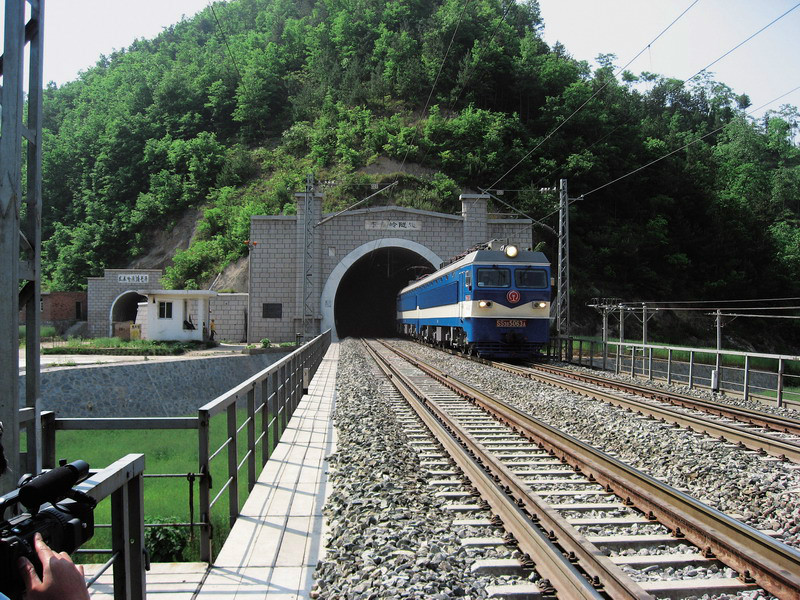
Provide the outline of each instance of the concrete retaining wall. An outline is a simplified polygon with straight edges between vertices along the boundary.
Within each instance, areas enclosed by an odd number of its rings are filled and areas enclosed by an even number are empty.
[[[59,418],[96,417],[143,417],[196,415],[197,409],[283,357],[287,353],[273,354],[213,357],[181,360],[153,361],[130,364],[100,365],[81,368],[63,368],[44,371],[41,375],[42,410],[54,410]],[[24,405],[25,380],[20,376],[20,406]]]

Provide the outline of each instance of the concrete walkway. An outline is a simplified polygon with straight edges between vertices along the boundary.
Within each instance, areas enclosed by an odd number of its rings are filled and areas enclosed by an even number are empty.
[[[273,454],[260,476],[228,538],[197,596],[199,600],[230,598],[289,600],[308,598],[313,584],[313,572],[323,552],[324,521],[321,511],[329,492],[327,457],[335,451],[336,435],[332,419],[335,401],[336,372],[339,355],[339,345],[333,342],[309,388],[309,393],[304,396]]]

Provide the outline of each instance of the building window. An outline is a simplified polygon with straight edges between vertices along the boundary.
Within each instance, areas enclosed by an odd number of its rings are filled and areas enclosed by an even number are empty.
[[[159,319],[172,319],[172,308],[173,302],[159,302]]]
[[[282,304],[278,303],[262,303],[262,318],[282,318]]]
[[[80,301],[76,301],[75,304],[75,316],[76,320],[81,320],[82,318],[82,304]]]

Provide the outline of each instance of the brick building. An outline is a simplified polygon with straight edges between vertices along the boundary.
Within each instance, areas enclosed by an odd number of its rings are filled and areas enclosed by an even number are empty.
[[[102,277],[88,277],[88,308],[89,336],[94,337],[113,337],[113,323],[135,322],[138,304],[147,299],[137,292],[143,290],[156,290],[161,288],[160,281],[163,271],[156,269],[106,269]]]
[[[80,291],[72,292],[41,292],[41,325],[54,327],[58,333],[62,333],[77,322],[86,321],[88,316],[87,297],[87,292]],[[24,324],[26,320],[25,310],[19,312],[19,324]]]
[[[88,279],[88,308],[89,336],[94,337],[109,337],[114,335],[114,323],[138,323],[143,317],[143,312],[137,317],[140,303],[147,301],[144,294],[161,290],[160,280],[163,273],[161,270],[135,269],[105,269],[103,277],[93,277]],[[210,317],[215,320],[216,339],[235,342],[245,341],[245,329],[247,321],[247,294],[217,294],[209,301]],[[201,328],[208,324],[197,314],[192,313],[196,325]]]

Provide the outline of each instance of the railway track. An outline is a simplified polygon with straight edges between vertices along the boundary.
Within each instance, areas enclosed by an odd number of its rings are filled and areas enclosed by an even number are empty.
[[[679,597],[700,593],[733,593],[761,587],[780,598],[800,598],[800,553],[568,436],[460,382],[402,352],[372,343],[370,352],[427,426],[436,434],[471,487],[470,494],[480,494],[480,504],[491,509],[519,550],[562,598],[622,598]],[[655,573],[680,572],[683,576],[670,581],[652,579]],[[739,573],[739,578],[727,576],[723,564]],[[642,547],[661,549],[648,551],[642,556]],[[620,531],[608,536],[608,528]]]
[[[533,365],[521,366],[500,362],[482,360],[484,364],[533,380],[558,387],[648,416],[701,432],[728,442],[735,443],[764,455],[770,455],[780,459],[800,463],[800,424],[799,420],[655,389],[547,365]]]

